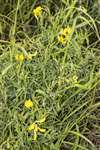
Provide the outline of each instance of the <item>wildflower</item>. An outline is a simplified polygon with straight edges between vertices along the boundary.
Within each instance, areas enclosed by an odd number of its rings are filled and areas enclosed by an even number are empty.
[[[30,131],[34,130],[34,136],[33,140],[36,141],[37,138],[37,134],[38,130],[37,124],[34,123],[32,124],[28,127],[29,132]]]
[[[72,28],[68,27],[66,28],[64,28],[63,31],[63,35],[66,35],[64,36],[71,34],[72,32]]]
[[[72,33],[73,29],[72,31],[72,28],[68,27],[67,28],[61,29],[60,35],[58,35],[58,40],[61,44],[65,45],[69,38],[71,33]]]
[[[22,61],[24,61],[24,55],[22,54],[19,55],[19,60]]]
[[[43,7],[40,6],[36,7],[33,11],[33,13],[36,18],[40,16],[42,12],[42,8]]]
[[[35,126],[35,123],[34,123],[32,124],[28,127],[28,129],[29,131],[34,130]]]
[[[29,124],[28,131],[30,131],[34,130],[36,132],[41,131],[39,132],[43,133],[47,130],[39,127],[38,127],[37,123],[32,123],[30,126]]]
[[[33,102],[29,99],[30,100],[26,100],[24,104],[26,108],[30,108],[33,107]]]
[[[32,131],[33,130],[34,131],[34,135],[33,140],[36,141],[37,140],[37,136],[38,132],[45,133],[46,131],[46,129],[41,128],[37,125],[38,124],[34,122],[34,124],[33,122],[30,126],[29,124],[28,131]]]
[[[64,45],[65,43],[66,45],[66,41],[64,36],[60,35],[58,37],[58,41]]]
[[[15,57],[16,61],[24,61],[24,55],[22,54],[18,55],[17,53]]]

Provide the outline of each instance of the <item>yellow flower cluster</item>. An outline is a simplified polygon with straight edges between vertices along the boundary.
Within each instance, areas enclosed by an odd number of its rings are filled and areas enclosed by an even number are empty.
[[[40,124],[44,122],[45,122],[46,118],[45,117],[41,118],[43,119],[37,120],[33,123],[29,125],[28,130],[28,131],[32,131],[33,129],[34,133],[34,137],[33,140],[36,141],[37,140],[37,136],[38,132],[44,133],[46,130],[46,129],[41,128],[38,126],[38,122]],[[30,100],[26,100],[24,104],[25,107],[29,109],[33,107],[33,103],[32,100],[28,99]]]
[[[26,100],[24,104],[25,107],[28,108],[28,109],[33,107],[33,102],[29,99],[30,100]]]
[[[34,136],[33,140],[36,141],[37,139],[37,134],[38,132],[45,133],[46,131],[46,129],[41,128],[36,124],[38,123],[32,123],[28,128],[29,132],[30,131],[34,130]]]
[[[17,60],[15,61],[23,62],[25,60],[32,60],[32,56],[33,55],[29,54],[25,56],[24,54],[16,54],[15,59]]]
[[[58,41],[63,45],[67,44],[66,43],[69,39],[71,32],[72,34],[73,29],[70,27],[66,27],[68,28],[61,29],[61,31],[59,35],[58,36]]]
[[[33,8],[33,13],[36,18],[40,16],[42,12],[42,8],[43,7],[40,6],[36,7],[34,10]]]

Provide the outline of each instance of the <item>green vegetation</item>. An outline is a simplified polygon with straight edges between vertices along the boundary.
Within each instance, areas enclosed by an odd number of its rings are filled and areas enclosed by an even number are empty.
[[[0,150],[100,150],[100,2],[96,0],[44,0],[0,0]],[[64,29],[70,31],[70,35],[69,33],[64,34]],[[34,11],[39,6],[38,12]]]

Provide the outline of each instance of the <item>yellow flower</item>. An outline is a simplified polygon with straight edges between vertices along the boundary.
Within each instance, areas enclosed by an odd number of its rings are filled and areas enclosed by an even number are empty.
[[[58,41],[64,45],[65,43],[66,45],[66,40],[64,36],[63,35],[59,35],[58,37]]]
[[[24,61],[24,59],[25,59],[23,54],[18,55],[17,53],[15,57],[16,61]]]
[[[22,54],[19,55],[19,60],[22,61],[24,61],[24,55]]]
[[[38,126],[36,123],[31,123],[33,124],[29,125],[28,129],[29,131],[34,130],[36,132],[40,131],[41,132],[43,133],[47,130],[39,127]]]
[[[71,27],[66,27],[68,28],[64,28],[63,31],[63,35],[66,35],[64,36],[71,34],[73,30],[72,29]]]
[[[33,137],[34,141],[36,141],[38,132],[45,133],[46,131],[47,130],[39,127],[38,126],[36,123],[34,123],[32,124],[28,127],[29,132],[30,131],[32,131],[33,129],[34,133],[34,139]]]
[[[28,127],[28,129],[29,131],[34,130],[35,126],[35,123],[34,123],[32,124]]]
[[[60,35],[58,35],[58,40],[61,44],[65,45],[69,38],[71,33],[72,33],[73,29],[69,27],[62,29],[61,30]]]
[[[36,7],[33,11],[33,13],[35,17],[39,17],[41,15],[42,11],[42,7],[40,6]]]
[[[33,102],[29,99],[30,100],[26,100],[24,104],[26,108],[31,108],[33,106]]]

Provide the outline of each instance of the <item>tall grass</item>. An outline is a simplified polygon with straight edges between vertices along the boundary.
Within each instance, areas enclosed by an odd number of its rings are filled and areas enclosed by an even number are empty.
[[[0,3],[0,63],[0,121],[0,149],[3,150],[100,150],[100,81],[100,30],[99,26],[100,22],[99,17],[99,1],[91,1],[91,6],[93,10],[89,7],[89,1],[84,2],[75,0],[64,0],[57,2],[47,0],[47,1],[30,1],[25,0],[23,1],[19,0],[15,1],[7,0],[1,0]],[[47,129],[45,133],[39,133],[36,141],[33,140],[34,133],[27,131],[29,124],[45,116],[46,120],[40,127]],[[73,31],[65,45],[60,44],[57,38],[62,28],[68,27],[68,26],[72,27]],[[31,53],[33,57],[32,60],[20,62],[16,61],[15,56],[20,53],[24,55]],[[38,5],[40,5],[44,8],[40,18],[36,19],[32,13],[33,9]],[[33,103],[33,108],[29,110],[25,108],[24,103],[26,99],[31,99]]]

